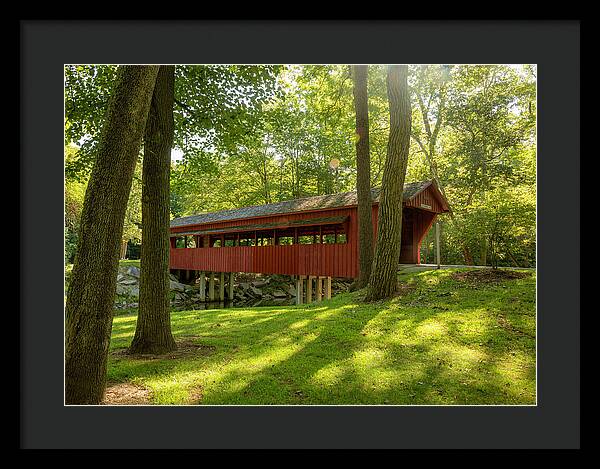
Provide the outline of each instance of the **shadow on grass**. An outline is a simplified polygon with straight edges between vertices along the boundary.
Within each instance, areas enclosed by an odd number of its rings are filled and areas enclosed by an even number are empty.
[[[535,404],[535,306],[531,304],[531,285],[512,286],[508,290],[499,285],[476,289],[450,279],[446,274],[424,272],[413,276],[414,288],[404,295],[387,302],[358,304],[361,291],[342,295],[331,301],[311,305],[257,308],[248,310],[205,310],[174,313],[172,318],[174,335],[179,338],[194,337],[199,343],[215,347],[214,352],[205,356],[176,360],[149,360],[111,359],[108,379],[146,382],[153,388],[156,403],[177,403],[189,401],[188,395],[198,386],[203,387],[201,404]],[[135,324],[135,316],[127,316],[115,321],[112,348],[128,346]]]

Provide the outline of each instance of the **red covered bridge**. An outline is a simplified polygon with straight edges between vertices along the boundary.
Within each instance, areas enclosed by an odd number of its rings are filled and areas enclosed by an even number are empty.
[[[211,272],[211,281],[215,272],[221,273],[221,300],[223,296],[224,273],[243,272],[314,277],[318,279],[336,277],[354,278],[358,276],[358,251],[357,200],[356,191],[343,193],[311,197],[275,203],[183,217],[171,221],[170,269],[184,271],[187,278],[199,274],[203,284],[205,272]],[[448,212],[448,205],[433,182],[425,181],[406,184],[404,188],[401,248],[399,263],[420,263],[420,244],[439,213]],[[372,190],[373,210],[373,229],[376,240],[379,188]],[[228,292],[232,298],[232,289]]]

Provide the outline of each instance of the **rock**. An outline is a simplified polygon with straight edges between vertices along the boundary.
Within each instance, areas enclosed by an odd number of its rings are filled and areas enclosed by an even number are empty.
[[[186,288],[186,285],[174,281],[170,281],[170,286],[169,284],[170,290],[180,291],[178,292],[184,292]]]
[[[177,277],[173,274],[170,273],[169,276],[170,280],[175,281],[173,282],[177,282],[179,281]]]
[[[276,298],[280,298],[289,296],[283,291],[281,290],[273,290],[275,291],[271,292],[272,296]]]
[[[138,280],[134,278],[134,279],[129,278],[125,278],[125,279],[120,281],[121,284],[124,285],[133,285],[138,284]]]
[[[139,288],[136,286],[130,286],[119,284],[117,284],[116,293],[117,295],[121,296],[134,297],[138,297],[139,295]]]
[[[249,290],[253,295],[258,296],[262,296],[263,293],[261,289],[254,287],[256,286],[251,286]]]
[[[127,274],[135,277],[139,278],[140,274],[140,269],[134,266],[130,266],[127,270]]]
[[[269,281],[267,280],[260,280],[258,281],[253,281],[252,283],[253,287],[260,288],[265,286],[269,284]]]
[[[289,295],[290,296],[295,297],[297,294],[296,288],[292,285],[290,285],[287,287],[287,291]]]

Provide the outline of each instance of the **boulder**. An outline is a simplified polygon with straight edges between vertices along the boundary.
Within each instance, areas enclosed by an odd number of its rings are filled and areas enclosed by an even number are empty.
[[[140,269],[134,266],[130,266],[127,270],[127,274],[135,277],[139,278],[140,274]]]
[[[138,280],[134,278],[125,278],[119,282],[120,284],[125,285],[133,285],[138,284]]]
[[[138,297],[139,295],[139,288],[136,286],[131,286],[119,284],[117,284],[116,293],[117,295],[121,296]]]
[[[275,291],[271,292],[272,296],[276,298],[284,298],[288,296],[284,291],[280,290],[273,290]]]
[[[172,281],[171,280],[169,286],[170,290],[174,290],[180,292],[184,292],[186,289],[186,285],[178,282]]]

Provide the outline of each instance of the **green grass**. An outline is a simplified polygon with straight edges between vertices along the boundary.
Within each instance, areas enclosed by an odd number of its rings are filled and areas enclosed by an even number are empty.
[[[130,345],[137,316],[129,314],[115,316],[107,378],[112,382],[130,381],[150,388],[153,404],[391,404],[536,404],[535,323],[535,276],[491,284],[478,284],[452,279],[452,269],[400,275],[409,287],[404,294],[388,301],[366,304],[359,301],[363,292],[341,294],[332,300],[308,305],[172,312],[172,327],[176,339],[188,339],[213,348],[209,352],[178,358],[134,359],[113,353]]]

